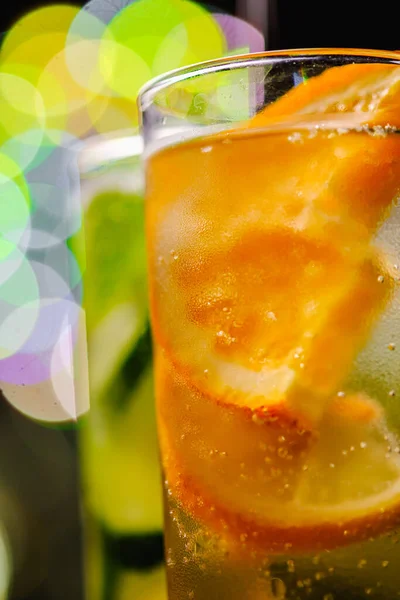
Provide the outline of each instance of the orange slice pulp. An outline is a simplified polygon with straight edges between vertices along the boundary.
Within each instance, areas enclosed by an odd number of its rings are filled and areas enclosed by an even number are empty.
[[[392,118],[400,98],[400,68],[389,65],[351,65],[332,69],[298,86],[255,117],[245,130],[221,134],[164,151],[152,157],[148,170],[148,228],[151,294],[153,328],[158,346],[156,370],[160,437],[165,471],[171,493],[185,510],[227,538],[270,551],[336,546],[380,533],[400,519],[400,464],[396,454],[386,452],[391,435],[376,404],[361,392],[346,397],[341,404],[332,400],[350,371],[353,361],[394,292],[394,278],[382,252],[371,243],[374,233],[390,211],[400,188],[400,142],[396,134],[356,130],[360,123],[372,127],[399,126]],[[302,125],[297,129],[271,129],[271,125],[308,116],[327,122],[335,112],[345,116],[350,131],[337,130],[337,120],[322,132]],[[177,180],[165,186],[173,169],[180,174]]]
[[[254,552],[278,552],[328,549],[375,536],[400,523],[400,461],[394,438],[386,428],[378,404],[361,394],[349,395],[340,403],[333,402],[316,430],[308,431],[301,428],[296,420],[277,410],[253,411],[217,401],[198,390],[178,373],[165,358],[157,357],[157,385],[160,441],[168,488],[177,502],[190,514],[222,537],[232,555]]]
[[[392,129],[400,129],[400,116],[398,108],[400,93],[400,66],[394,64],[376,63],[359,63],[335,67],[326,70],[320,75],[306,80],[300,85],[293,88],[282,97],[259,113],[247,126],[254,127],[264,126],[276,122],[282,123],[287,119],[292,120],[294,116],[317,117],[320,124],[328,116],[332,118],[342,116],[349,119],[350,126],[362,125],[385,127]]]

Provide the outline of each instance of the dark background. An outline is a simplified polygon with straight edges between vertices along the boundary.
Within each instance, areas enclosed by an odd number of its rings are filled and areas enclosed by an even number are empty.
[[[11,600],[81,600],[81,533],[79,522],[78,478],[75,457],[73,432],[40,427],[21,416],[0,398],[0,481],[10,495],[0,493],[0,518],[5,517],[14,543],[24,550],[16,565],[15,581]],[[238,14],[264,29],[267,49],[277,49],[309,47],[337,47],[383,49],[400,49],[400,2],[381,0],[370,4],[353,0],[329,2],[314,2],[303,0],[212,0],[212,5],[232,14]],[[60,0],[38,2],[34,0],[6,0],[0,11],[0,31],[6,31],[24,14],[40,5],[67,3]],[[83,2],[68,2],[80,6]]]

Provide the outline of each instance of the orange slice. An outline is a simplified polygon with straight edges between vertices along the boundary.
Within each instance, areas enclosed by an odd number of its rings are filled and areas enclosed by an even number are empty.
[[[347,123],[353,128],[357,125],[388,127],[392,129],[400,129],[400,117],[398,107],[400,100],[400,66],[392,64],[365,63],[363,64],[352,64],[330,68],[326,70],[320,75],[312,77],[292,89],[279,99],[268,106],[252,119],[246,127],[262,127],[277,122],[282,123],[287,119],[291,120],[295,117],[315,117],[321,122],[321,113],[333,119],[340,117],[346,117],[341,123]]]
[[[317,433],[301,430],[294,421],[284,420],[273,412],[258,413],[221,404],[193,387],[163,358],[157,356],[157,383],[160,441],[168,488],[173,496],[188,514],[204,523],[227,543],[229,552],[272,552],[329,549],[374,536],[400,523],[400,460],[396,443],[387,429],[378,405],[362,394],[350,395],[331,404]]]
[[[180,371],[200,389],[229,403],[254,409],[261,406],[282,405],[288,411],[302,414],[304,422],[313,423],[320,418],[325,405],[347,373],[356,354],[365,341],[377,315],[391,296],[393,282],[378,254],[372,251],[363,258],[344,252],[332,241],[313,240],[290,229],[265,229],[246,230],[242,236],[201,254],[181,249],[177,261],[172,257],[161,264],[169,274],[155,282],[157,303],[153,303],[153,327],[157,341],[167,352]]]
[[[147,167],[148,219],[149,234],[154,234],[159,242],[169,239],[173,244],[170,249],[178,252],[180,246],[188,247],[193,240],[216,244],[241,228],[262,222],[307,231],[316,236],[333,237],[340,243],[353,245],[371,237],[399,194],[400,140],[398,135],[377,136],[364,132],[318,131],[300,127],[284,131],[270,130],[261,131],[243,130],[233,131],[167,149],[153,156]],[[179,176],[171,180],[171,174],[175,169]],[[166,248],[161,245],[159,252],[164,252]]]
[[[399,146],[395,137],[386,134],[400,129],[400,65],[378,64],[352,64],[328,69],[318,76],[307,79],[261,111],[245,125],[244,129],[276,126],[283,127],[291,125],[297,131],[318,125],[319,129],[344,133],[359,131],[360,135],[345,135],[332,140],[334,160],[330,159],[331,177],[325,180],[330,186],[320,197],[324,206],[329,205],[333,208],[335,198],[339,200],[340,205],[355,219],[366,224],[371,232],[380,223],[392,201],[400,192],[398,173],[400,161]],[[321,161],[314,152],[314,160]],[[377,135],[382,137],[380,142],[376,140]],[[319,151],[324,151],[323,143]],[[368,135],[360,134],[369,131]]]
[[[335,161],[330,161],[332,173],[327,192],[321,195],[324,200],[339,198],[340,203],[350,214],[373,230],[385,215],[385,211],[400,191],[398,176],[400,160],[397,138],[386,134],[400,129],[400,65],[378,64],[352,64],[328,69],[318,76],[307,79],[261,111],[245,125],[245,129],[276,126],[282,127],[291,124],[297,131],[317,124],[322,129],[344,133],[351,131],[369,131],[369,135],[347,135],[333,141]],[[376,142],[376,136],[382,136],[381,142]]]

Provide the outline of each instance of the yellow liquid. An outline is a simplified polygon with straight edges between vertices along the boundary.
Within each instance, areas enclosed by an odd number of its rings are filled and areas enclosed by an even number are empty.
[[[252,559],[249,552],[248,560],[236,561],[230,559],[229,554],[224,556],[212,531],[195,522],[169,498],[167,499],[166,542],[167,568],[169,599],[182,600],[186,598],[220,600],[284,600],[288,599],[303,600],[309,598],[316,600],[355,600],[373,598],[384,600],[397,598],[400,587],[400,576],[398,571],[400,531],[394,530],[378,539],[363,542],[338,549],[296,554],[289,552],[277,555],[265,554],[264,558]]]
[[[396,353],[399,300],[397,271],[400,260],[397,238],[399,216],[394,202],[400,186],[400,137],[396,134],[384,136],[368,132],[294,130],[278,132],[232,133],[198,140],[163,150],[149,158],[147,177],[147,224],[152,322],[156,345],[156,390],[159,434],[165,479],[166,553],[170,599],[229,600],[395,598],[400,587],[396,528],[400,521],[398,438],[400,423],[396,399],[400,368]]]

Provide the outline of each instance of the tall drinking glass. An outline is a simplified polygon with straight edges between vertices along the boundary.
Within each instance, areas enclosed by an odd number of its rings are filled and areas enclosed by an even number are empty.
[[[155,371],[158,431],[164,477],[167,575],[170,600],[364,599],[394,599],[400,588],[400,412],[398,406],[400,375],[399,247],[400,135],[400,63],[398,55],[378,51],[321,49],[258,54],[210,62],[168,74],[141,90],[140,103],[146,150],[146,211],[151,319],[155,342]]]
[[[80,153],[81,188],[85,219],[87,277],[85,287],[85,302],[87,318],[91,398],[90,411],[82,421],[80,429],[80,451],[85,531],[85,564],[87,600],[121,600],[135,597],[139,600],[166,600],[162,537],[162,504],[153,394],[152,351],[148,319],[144,230],[143,179],[141,164],[142,140],[133,130],[88,140]]]

